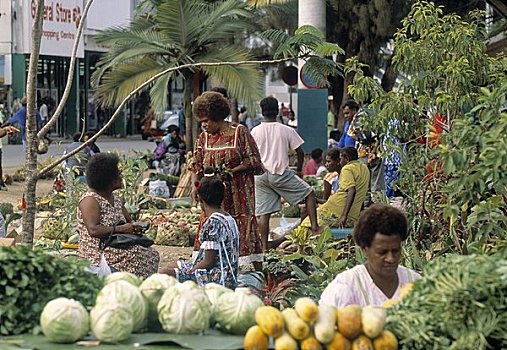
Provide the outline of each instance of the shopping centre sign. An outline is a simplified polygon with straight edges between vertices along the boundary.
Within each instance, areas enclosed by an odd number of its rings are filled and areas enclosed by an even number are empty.
[[[46,55],[70,57],[83,11],[83,0],[60,0],[56,1],[50,0],[44,0],[43,27],[41,42],[41,55]],[[36,0],[31,0],[30,9],[28,18],[29,28],[31,28],[36,12]],[[83,38],[81,38],[77,54],[78,57],[84,57],[84,51]],[[29,53],[31,49],[31,29],[28,34],[28,41],[25,46],[25,52]]]

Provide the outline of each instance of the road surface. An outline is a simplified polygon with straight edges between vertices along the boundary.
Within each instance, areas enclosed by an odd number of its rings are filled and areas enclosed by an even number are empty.
[[[152,151],[155,149],[156,143],[142,140],[140,136],[136,137],[122,138],[111,138],[109,137],[99,138],[96,143],[102,152],[117,150],[124,153],[143,152],[147,150]],[[23,148],[21,144],[17,145],[6,145],[4,142],[3,149],[3,154],[2,161],[4,171],[24,166],[25,162],[25,156],[23,152]],[[70,140],[55,140],[49,147],[48,153],[39,156],[38,162],[43,162],[47,157],[62,155],[66,145],[70,144]]]

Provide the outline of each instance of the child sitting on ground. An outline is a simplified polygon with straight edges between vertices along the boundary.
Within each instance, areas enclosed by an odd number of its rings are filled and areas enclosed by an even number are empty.
[[[311,150],[311,159],[306,163],[303,175],[305,176],[312,175],[316,175],[318,170],[321,165],[322,167],[322,158],[323,150],[319,148],[318,148]]]
[[[193,261],[189,262],[180,259],[176,262],[172,262],[160,269],[160,273],[165,273],[175,277],[181,282],[188,280],[192,280],[202,286],[212,282],[234,289],[237,284],[239,253],[239,230],[233,217],[220,208],[224,197],[224,185],[221,179],[215,175],[212,169],[206,167],[204,177],[196,184],[199,200],[202,208],[206,214],[207,218],[200,231],[199,239],[201,243],[199,251],[194,252]]]

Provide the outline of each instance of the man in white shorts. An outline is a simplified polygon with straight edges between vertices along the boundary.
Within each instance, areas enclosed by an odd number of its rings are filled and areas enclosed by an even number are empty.
[[[311,224],[311,229],[315,234],[322,231],[317,222],[316,205],[316,199],[313,189],[301,178],[304,159],[304,154],[302,148],[304,141],[296,131],[292,128],[277,122],[278,108],[278,100],[273,97],[266,97],[260,103],[264,119],[262,123],[253,129],[251,133],[256,142],[260,152],[262,161],[267,171],[263,175],[255,176],[256,216],[258,217],[259,229],[261,234],[262,246],[264,251],[274,247],[268,245],[269,223],[270,215],[281,210],[281,196],[292,205],[305,201]],[[289,169],[289,160],[288,153],[290,149],[297,152],[297,173]]]

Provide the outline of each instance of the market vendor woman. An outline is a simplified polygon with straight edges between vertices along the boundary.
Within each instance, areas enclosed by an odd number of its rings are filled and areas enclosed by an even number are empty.
[[[117,155],[110,153],[98,153],[90,158],[86,166],[86,179],[89,189],[80,199],[78,211],[78,230],[80,238],[78,257],[91,260],[93,266],[99,266],[102,253],[100,249],[100,238],[107,238],[112,232],[113,228],[115,233],[136,234],[142,234],[141,227],[133,224],[131,218],[119,197],[113,191],[121,187],[122,179],[120,171],[118,167],[119,159]],[[157,272],[159,261],[159,253],[151,247],[135,246],[125,249],[118,249],[107,246],[103,251],[109,267],[118,271],[129,272],[145,278]]]
[[[334,306],[338,308],[354,304],[363,307],[367,305],[380,305],[389,300],[399,300],[401,289],[407,284],[420,277],[417,272],[399,265],[401,254],[401,243],[408,237],[407,221],[404,215],[400,210],[387,205],[375,204],[361,214],[355,227],[353,236],[356,243],[361,249],[367,259],[366,263],[340,273],[325,289],[321,296],[320,303]]]

